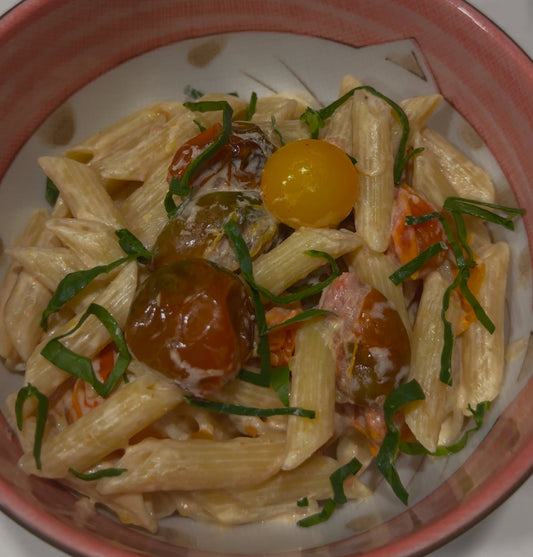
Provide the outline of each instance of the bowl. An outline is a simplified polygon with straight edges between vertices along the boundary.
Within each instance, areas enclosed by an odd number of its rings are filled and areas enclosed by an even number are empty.
[[[118,523],[112,516],[76,504],[76,497],[57,483],[24,474],[17,464],[21,451],[14,433],[3,416],[0,422],[0,505],[3,511],[31,532],[68,553],[88,556],[250,554],[266,553],[387,556],[422,555],[442,545],[483,518],[517,489],[533,470],[533,420],[529,402],[533,394],[529,340],[531,304],[531,247],[533,194],[528,182],[533,170],[529,147],[533,142],[533,108],[529,93],[533,87],[533,66],[530,59],[485,17],[463,1],[364,0],[205,1],[101,2],[82,0],[25,0],[0,20],[0,67],[2,71],[0,118],[1,238],[9,246],[34,208],[43,205],[37,156],[59,153],[68,145],[147,104],[164,99],[181,99],[187,85],[203,90],[237,91],[245,97],[254,91],[305,89],[324,102],[333,99],[341,77],[348,72],[394,98],[439,91],[447,101],[435,118],[435,126],[490,171],[504,200],[528,210],[512,241],[511,298],[507,306],[508,368],[504,388],[466,450],[437,464],[422,459],[416,473],[407,476],[412,501],[407,508],[385,499],[362,511],[346,506],[328,526],[296,533],[281,523],[222,529],[169,521],[154,535]],[[3,393],[14,392],[22,384],[19,376],[4,371],[0,380]]]

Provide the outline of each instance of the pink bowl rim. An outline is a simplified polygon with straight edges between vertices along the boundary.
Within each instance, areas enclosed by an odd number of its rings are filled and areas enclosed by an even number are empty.
[[[523,443],[510,465],[477,488],[467,502],[424,526],[415,533],[364,554],[365,557],[385,557],[391,555],[392,550],[397,557],[426,555],[457,537],[482,520],[517,491],[533,472],[533,431]],[[98,557],[105,554],[110,557],[131,557],[136,554],[113,547],[79,530],[72,528],[45,511],[35,507],[7,482],[0,478],[0,510],[19,525],[50,545],[75,556],[86,557]],[[532,60],[516,42],[500,27],[464,0],[442,0],[450,11],[459,10],[476,25],[485,29],[492,39],[521,70],[533,72]],[[0,16],[0,21],[9,17],[9,24],[6,30],[12,33],[23,27],[26,18],[43,10],[52,10],[55,6],[68,0],[21,0]],[[189,555],[212,556],[212,552],[186,550]],[[311,555],[320,547],[296,552],[293,555]],[[533,378],[529,382],[529,389],[533,395]],[[6,429],[5,419],[0,413],[0,421]],[[457,514],[461,515],[461,526],[458,526]]]

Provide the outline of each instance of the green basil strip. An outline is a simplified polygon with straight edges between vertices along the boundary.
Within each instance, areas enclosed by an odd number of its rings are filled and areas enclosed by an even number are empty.
[[[302,312],[276,325],[274,325],[268,328],[269,332],[279,329],[301,322],[311,319],[318,316],[332,315],[336,315],[335,313],[328,310],[324,310],[318,309],[313,308]]]
[[[42,315],[40,325],[43,330],[47,331],[47,320],[50,315],[58,311],[70,300],[85,288],[91,282],[97,277],[102,274],[109,273],[117,267],[130,260],[129,256],[105,265],[100,265],[90,269],[68,273],[60,282]]]
[[[297,506],[300,507],[307,507],[309,504],[309,502],[308,498],[304,496],[305,497],[303,497],[297,501]]]
[[[320,130],[324,127],[326,119],[332,116],[336,109],[346,102],[351,97],[352,97],[357,88],[351,90],[324,108],[317,110],[307,107],[300,117],[300,120],[308,126],[310,130],[310,137],[317,140]]]
[[[405,506],[408,504],[408,493],[402,483],[394,463],[399,446],[399,433],[389,431],[385,436],[376,459],[376,464],[378,469],[392,489],[395,494]]]
[[[311,138],[317,139],[320,131],[325,126],[325,120],[331,116],[337,108],[345,102],[358,90],[364,90],[381,99],[387,103],[394,111],[398,116],[402,129],[402,133],[395,159],[393,172],[395,185],[399,185],[406,165],[410,158],[415,154],[421,151],[421,149],[416,150],[407,155],[406,154],[407,143],[410,131],[410,126],[408,118],[401,106],[372,87],[368,86],[360,86],[349,91],[341,97],[329,105],[319,110],[314,110],[308,107],[300,117],[301,121],[308,125]]]
[[[413,380],[400,386],[387,397],[384,403],[384,408],[385,420],[388,430],[376,458],[376,464],[378,469],[389,484],[398,498],[406,505],[408,504],[408,493],[402,483],[395,466],[395,461],[400,445],[400,433],[394,423],[394,414],[398,411],[406,404],[419,400],[423,400],[425,396],[420,386],[416,380]]]
[[[247,108],[246,115],[246,121],[250,121],[255,113],[256,109],[257,99],[257,94],[256,92],[252,92],[249,104]]]
[[[336,507],[336,503],[331,499],[326,500],[322,509],[320,512],[309,516],[297,522],[297,525],[301,527],[311,527],[320,523],[325,522],[331,517]]]
[[[271,124],[273,131],[278,137],[280,141],[280,145],[283,146],[286,144],[282,135],[280,131],[277,126],[275,117],[273,114],[271,117]]]
[[[510,230],[514,230],[513,217],[525,214],[525,209],[509,207],[491,203],[457,197],[448,197],[444,203],[443,208],[451,211],[455,211],[482,219],[488,222],[502,226]],[[508,215],[507,218],[484,208],[492,209]]]
[[[35,387],[30,384],[28,384],[19,390],[17,396],[15,404],[15,412],[18,430],[22,431],[23,427],[23,407],[25,402],[28,398],[33,397],[37,399],[36,427],[35,428],[33,454],[37,469],[41,470],[41,460],[40,458],[43,438],[48,415],[48,411],[49,403],[48,398]]]
[[[284,406],[288,407],[290,402],[290,370],[288,366],[278,366],[280,367],[271,368],[270,373],[270,382],[272,387],[276,392],[280,400]]]
[[[397,429],[393,419],[395,414],[404,406],[408,403],[426,399],[424,393],[419,383],[414,379],[401,385],[386,397],[383,408],[384,408],[384,415],[386,424],[388,429],[394,431]]]
[[[330,476],[330,481],[333,491],[333,501],[337,504],[343,504],[347,502],[347,498],[343,488],[344,480],[353,475],[357,474],[362,467],[362,465],[355,456],[347,463],[335,471]]]
[[[125,253],[132,259],[136,259],[141,263],[146,264],[150,262],[154,254],[145,248],[141,241],[130,231],[127,229],[119,229],[114,232],[118,238],[119,244]]]
[[[131,356],[127,346],[122,332],[117,322],[107,310],[98,304],[92,302],[73,329],[66,333],[49,340],[40,353],[49,361],[57,367],[77,377],[90,384],[99,395],[105,398],[110,394],[125,373],[131,360]],[[118,355],[110,375],[105,382],[99,381],[94,372],[91,359],[76,353],[64,346],[59,340],[75,332],[85,321],[90,315],[94,315],[105,327],[118,348]]]
[[[60,194],[59,190],[53,181],[48,177],[46,178],[45,195],[45,199],[49,204],[50,206],[54,206]]]
[[[176,195],[183,197],[191,193],[189,182],[198,170],[200,166],[220,150],[227,142],[231,134],[233,110],[230,104],[226,101],[201,101],[197,102],[190,102],[184,103],[184,106],[192,111],[203,112],[222,111],[223,115],[222,129],[218,138],[211,144],[197,157],[189,164],[182,178],[175,177],[170,181],[169,188],[164,201],[164,205],[167,212],[168,217],[171,218],[177,214],[179,208],[174,201],[173,196]]]
[[[445,242],[437,242],[424,250],[416,257],[404,265],[402,266],[389,276],[389,278],[396,286],[409,278],[435,256],[439,253],[446,250],[448,247]]]
[[[109,477],[114,477],[119,476],[127,471],[127,469],[121,468],[111,468],[101,469],[91,473],[82,473],[78,472],[72,468],[69,468],[69,472],[77,478],[84,481],[93,481],[98,480],[102,478]]]
[[[90,269],[72,272],[67,274],[60,282],[49,302],[42,314],[40,324],[41,328],[46,332],[48,317],[52,314],[58,311],[70,300],[80,292],[99,275],[108,273],[123,264],[136,259],[143,263],[149,262],[153,254],[146,249],[142,243],[128,229],[120,229],[115,231],[121,247],[128,256],[105,265],[100,265]]]
[[[214,401],[210,401],[191,397],[186,395],[184,398],[188,404],[214,412],[228,414],[244,416],[269,417],[279,415],[291,415],[310,419],[314,419],[316,415],[315,411],[297,407],[289,407],[285,406],[278,408],[260,408],[237,405]]]
[[[184,90],[185,95],[191,99],[196,100],[204,96],[204,93],[193,87],[189,85],[187,85]]]
[[[490,406],[490,402],[485,401],[478,404],[475,410],[469,405],[467,409],[472,413],[474,421],[474,427],[466,430],[459,441],[452,445],[448,446],[441,445],[433,452],[429,451],[421,444],[417,442],[408,442],[400,441],[399,450],[404,453],[410,455],[448,456],[459,452],[464,449],[471,435],[479,430],[483,423],[484,417]]]
[[[452,386],[451,365],[454,342],[454,336],[451,322],[447,320],[446,315],[450,303],[451,293],[460,283],[462,279],[461,275],[462,271],[460,270],[454,281],[447,288],[444,292],[441,313],[441,318],[444,327],[443,334],[443,348],[441,354],[441,366],[439,378],[442,383]]]

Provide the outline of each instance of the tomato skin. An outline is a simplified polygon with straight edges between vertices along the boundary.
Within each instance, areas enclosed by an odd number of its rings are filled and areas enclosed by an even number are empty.
[[[194,188],[201,188],[219,175],[227,186],[235,187],[239,189],[257,189],[259,185],[259,177],[266,161],[275,148],[267,139],[259,127],[248,122],[234,122],[228,142],[200,166],[189,181],[188,185]],[[183,144],[176,152],[169,168],[168,181],[175,177],[182,178],[190,164],[218,139],[222,130],[222,124],[216,123],[203,131]]]
[[[188,259],[166,266],[150,274],[138,291],[131,308],[125,329],[126,340],[136,358],[163,374],[175,380],[186,391],[201,396],[217,391],[229,380],[235,378],[244,363],[253,351],[255,324],[253,306],[248,288],[238,276],[206,260],[200,259]]]
[[[235,220],[253,258],[270,247],[276,236],[279,223],[264,209],[258,191],[242,191],[225,190],[210,192],[195,196],[186,207],[167,223],[157,238],[154,248],[153,268],[158,268],[183,259],[196,258],[206,258],[231,270],[239,269],[235,252],[223,230],[225,224],[230,218]]]
[[[400,376],[407,371],[410,361],[410,343],[408,334],[398,313],[392,304],[378,290],[362,283],[354,272],[346,272],[335,279],[323,292],[320,303],[321,309],[333,311],[336,315],[329,318],[332,328],[330,345],[336,361],[336,386],[339,400],[365,406],[370,404],[380,397],[386,396],[393,391]]]
[[[419,224],[409,225],[405,223],[405,217],[410,216],[419,217],[437,211],[434,207],[407,185],[403,185],[398,191],[393,207],[392,222],[392,242],[394,250],[402,265],[406,264],[435,243],[447,241],[445,230],[441,222],[436,218]],[[412,276],[413,279],[421,278],[437,268],[446,259],[446,252],[444,251],[434,257]]]
[[[267,161],[263,170],[261,185],[263,200],[267,209],[286,225],[296,228],[304,226],[315,227],[334,227],[347,217],[353,209],[358,189],[358,176],[354,166],[347,154],[333,144],[317,139],[301,139],[287,144],[273,153]]]

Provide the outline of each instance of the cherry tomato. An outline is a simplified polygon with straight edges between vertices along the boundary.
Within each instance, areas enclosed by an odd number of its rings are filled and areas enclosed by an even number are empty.
[[[171,220],[164,227],[156,241],[154,249],[156,254],[152,260],[155,268],[184,259],[193,258],[206,258],[234,271],[239,267],[235,252],[223,230],[224,224],[231,218],[235,219],[252,257],[269,248],[275,238],[278,222],[264,208],[259,193],[254,191],[211,191],[203,195],[197,195]]]
[[[362,283],[354,272],[346,272],[334,280],[323,293],[320,303],[320,307],[334,312],[337,316],[328,318],[333,321],[331,347],[336,360],[336,384],[340,402],[351,402],[361,405],[368,405],[379,397],[388,395],[394,390],[401,375],[407,371],[410,360],[410,344],[408,334],[398,313],[392,304],[378,290]]]
[[[394,250],[401,263],[405,264],[415,258],[428,247],[437,242],[446,242],[446,235],[441,221],[435,218],[419,224],[411,225],[406,224],[405,217],[410,216],[419,217],[436,211],[435,208],[408,186],[404,185],[398,190],[393,208],[392,221],[392,238]],[[438,267],[445,260],[446,252],[442,251],[425,264],[419,271],[412,276],[413,279],[420,278]]]
[[[220,176],[227,186],[233,186],[242,189],[253,189],[258,188],[260,174],[267,159],[274,150],[274,146],[269,142],[259,127],[248,122],[234,122],[232,126],[232,132],[227,143],[199,167],[189,182],[190,187],[202,187],[215,178]],[[190,164],[208,148],[220,135],[222,128],[221,123],[216,123],[188,141],[177,150],[169,167],[168,178],[169,182],[173,177],[182,178]]]
[[[347,217],[353,208],[358,190],[358,175],[353,163],[344,151],[332,144],[319,139],[304,139],[289,143],[274,152],[267,161],[264,168],[261,183],[261,189],[265,205],[281,222],[294,228],[305,226],[316,227],[334,227]]]
[[[159,372],[175,380],[185,390],[196,395],[203,395],[217,391],[229,380],[235,378],[244,363],[249,357],[253,349],[255,322],[252,300],[247,286],[238,276],[204,259],[188,259],[166,266],[150,274],[138,291],[132,305],[125,329],[125,336],[131,350],[138,359]]]

